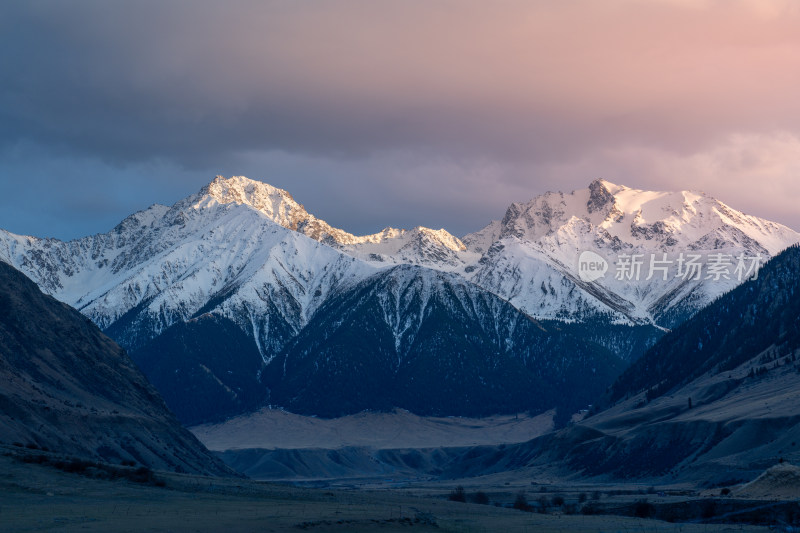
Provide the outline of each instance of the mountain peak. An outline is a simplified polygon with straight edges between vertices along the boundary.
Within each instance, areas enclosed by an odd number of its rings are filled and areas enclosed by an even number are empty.
[[[277,195],[294,201],[290,193],[286,190],[280,189],[262,181],[250,179],[244,176],[231,176],[229,179],[218,174],[206,187],[210,194],[232,194],[239,193],[244,194],[247,199],[259,196],[270,195]]]
[[[334,246],[350,243],[356,239],[353,235],[336,228],[308,213],[303,205],[296,202],[289,192],[261,181],[255,180],[242,176],[233,176],[229,178],[217,175],[212,182],[203,188],[191,201],[194,208],[212,207],[216,205],[236,204],[249,207],[259,212],[280,226],[303,234],[322,243]]]
[[[249,206],[265,215],[274,222],[288,229],[302,233],[315,240],[336,248],[378,244],[388,241],[396,241],[397,245],[393,247],[398,249],[407,244],[406,240],[424,237],[451,251],[463,251],[465,247],[462,242],[444,229],[436,230],[420,226],[407,230],[388,227],[376,234],[361,236],[357,236],[335,227],[307,212],[303,205],[296,202],[289,192],[263,182],[240,176],[228,178],[218,176],[200,191],[199,196],[192,201],[194,207],[210,207],[216,205],[232,204]],[[374,253],[380,250],[370,250]]]
[[[602,179],[595,179],[589,186],[590,196],[586,206],[589,213],[603,210],[606,206],[612,206],[615,202],[614,194],[627,187],[617,185]]]
[[[616,194],[618,192],[622,190],[628,189],[630,188],[624,185],[619,185],[611,182],[603,178],[599,178],[594,180],[590,183],[589,188],[591,190],[599,188],[602,188],[612,194]]]
[[[296,229],[298,222],[309,216],[304,207],[296,202],[288,192],[263,182],[250,179],[243,176],[234,176],[228,179],[217,175],[214,180],[200,191],[200,201],[195,205],[226,204],[247,205],[261,212],[277,223],[290,229]]]

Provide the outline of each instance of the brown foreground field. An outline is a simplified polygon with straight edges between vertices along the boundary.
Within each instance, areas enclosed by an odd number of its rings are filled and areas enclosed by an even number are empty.
[[[48,531],[69,532],[190,532],[221,531],[226,533],[284,531],[418,531],[599,532],[680,531],[684,532],[763,531],[767,528],[735,525],[675,524],[649,519],[600,516],[531,513],[487,505],[453,502],[441,497],[393,491],[355,491],[308,489],[236,479],[224,479],[163,473],[148,474],[144,479],[137,479],[131,467],[131,476],[100,480],[108,475],[94,467],[85,468],[82,473],[66,472],[64,467],[21,461],[7,453],[0,457],[0,532]]]

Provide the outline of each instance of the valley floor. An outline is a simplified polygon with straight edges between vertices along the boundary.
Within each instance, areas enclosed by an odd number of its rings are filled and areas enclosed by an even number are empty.
[[[221,423],[194,426],[189,428],[208,449],[218,451],[242,449],[334,449],[348,447],[368,447],[378,449],[430,448],[503,444],[525,442],[553,430],[554,410],[536,416],[524,415],[501,415],[479,418],[455,417],[422,417],[400,408],[389,412],[364,412],[333,419],[328,419],[299,415],[282,410],[265,408],[253,413],[238,416]]]
[[[236,532],[297,531],[498,531],[538,532],[653,531],[711,532],[718,531],[767,531],[759,527],[700,524],[673,524],[650,519],[598,516],[530,513],[488,505],[452,502],[433,491],[420,492],[319,490],[263,483],[240,479],[224,479],[162,473],[155,473],[159,486],[122,480],[104,480],[58,470],[50,466],[24,463],[12,456],[13,450],[4,451],[0,459],[0,532],[50,531],[181,532],[212,531]]]

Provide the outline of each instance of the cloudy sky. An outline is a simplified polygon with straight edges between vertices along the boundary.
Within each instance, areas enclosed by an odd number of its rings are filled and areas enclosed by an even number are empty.
[[[289,190],[311,212],[348,231],[368,234],[389,225],[443,227],[460,236],[502,216],[509,202],[527,200],[543,191],[580,189],[598,177],[640,188],[703,190],[744,211],[800,227],[800,1],[762,0],[361,0],[228,2],[140,0],[134,2],[5,0],[0,11],[0,227],[18,233],[69,238],[108,230],[126,215],[155,203],[169,204],[198,190],[216,175],[245,175]]]

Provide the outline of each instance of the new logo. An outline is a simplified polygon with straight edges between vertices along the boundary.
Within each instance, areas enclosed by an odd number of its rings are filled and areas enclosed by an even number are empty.
[[[581,280],[585,282],[592,282],[603,277],[609,268],[608,262],[601,256],[594,252],[586,250],[581,253],[578,260],[578,275]]]

